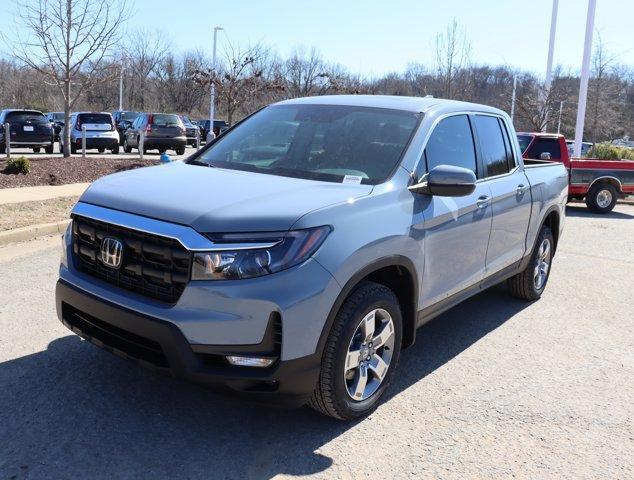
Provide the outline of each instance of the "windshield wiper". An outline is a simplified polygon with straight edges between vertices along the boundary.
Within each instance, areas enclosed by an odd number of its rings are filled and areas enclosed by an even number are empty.
[[[186,161],[187,164],[194,165],[203,166],[212,168],[215,167],[211,164],[210,164],[193,159]]]

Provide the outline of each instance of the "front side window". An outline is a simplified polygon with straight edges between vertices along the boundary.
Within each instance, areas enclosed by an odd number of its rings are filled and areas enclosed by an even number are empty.
[[[484,166],[486,171],[486,176],[490,177],[504,174],[509,172],[507,151],[502,133],[501,126],[497,117],[485,115],[477,115],[473,118],[475,123]]]
[[[476,159],[473,137],[469,120],[468,115],[457,115],[442,119],[434,129],[428,141],[424,151],[424,156],[426,160],[427,172],[439,165],[448,165],[460,167],[468,169],[477,174]]]
[[[217,167],[245,170],[276,175],[335,182],[342,182],[346,175],[358,177],[363,184],[377,184],[386,180],[397,166],[418,123],[419,114],[401,111],[377,108],[335,105],[274,105],[266,108],[234,127],[201,153],[195,160]]]

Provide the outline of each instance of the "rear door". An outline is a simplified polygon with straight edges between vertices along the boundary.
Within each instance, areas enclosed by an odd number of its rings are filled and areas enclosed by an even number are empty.
[[[155,114],[150,116],[150,125],[151,131],[147,134],[153,137],[164,138],[172,138],[184,135],[185,129],[181,119],[176,114]]]
[[[460,291],[476,284],[484,277],[486,253],[491,227],[490,189],[487,183],[478,182],[474,193],[464,197],[450,197],[419,195],[416,199],[417,207],[423,209],[424,225],[414,225],[414,229],[420,229],[425,233],[422,239],[425,263],[421,288],[421,296],[424,308],[434,304]],[[481,167],[478,163],[470,119],[468,115],[460,114],[442,119],[431,133],[417,171],[418,178],[436,166],[443,164],[463,167],[473,170],[478,178],[482,175]]]
[[[481,181],[489,187],[491,193],[492,227],[486,257],[486,266],[487,274],[494,273],[512,265],[524,256],[526,236],[531,210],[531,198],[529,182],[512,147],[506,123],[501,117],[483,114],[473,115],[473,121],[484,171],[484,177]]]

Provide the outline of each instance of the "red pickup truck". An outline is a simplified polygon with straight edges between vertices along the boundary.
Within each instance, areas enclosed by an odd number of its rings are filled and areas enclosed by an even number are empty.
[[[517,133],[524,159],[548,161],[555,161],[563,163],[569,172],[569,200],[581,200],[585,198],[586,205],[592,211],[599,213],[607,213],[613,209],[619,196],[634,195],[634,161],[615,161],[607,160],[570,158],[564,135],[541,133]]]

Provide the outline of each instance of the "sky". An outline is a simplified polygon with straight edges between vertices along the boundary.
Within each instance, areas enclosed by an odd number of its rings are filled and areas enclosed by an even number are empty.
[[[362,0],[215,0],[129,0],[134,13],[126,24],[128,29],[158,30],[179,51],[198,49],[211,52],[213,26],[222,26],[225,30],[219,33],[219,51],[227,41],[242,47],[262,42],[284,57],[298,47],[316,48],[326,60],[341,64],[351,72],[373,77],[404,69],[412,62],[433,66],[436,35],[455,18],[471,43],[471,59],[476,64],[506,65],[543,75],[545,71],[552,0],[521,1],[517,0]],[[634,66],[634,0],[597,0],[595,31],[599,32],[606,48],[617,57],[618,62]],[[574,72],[580,70],[588,0],[560,0],[554,63]],[[4,13],[16,9],[14,0],[0,0],[0,30],[15,29],[13,15]]]

